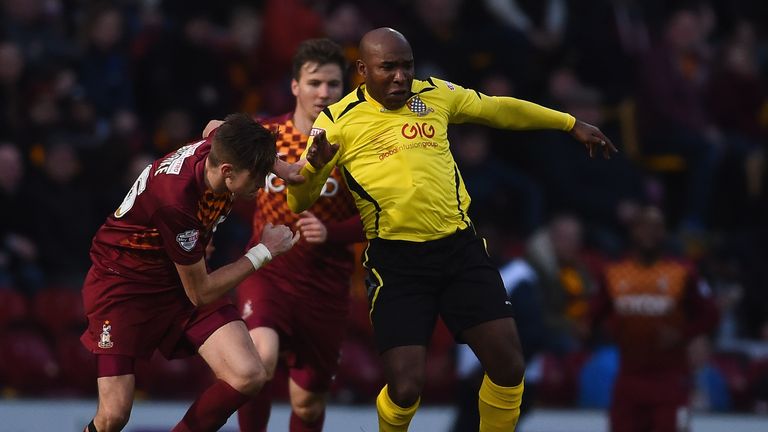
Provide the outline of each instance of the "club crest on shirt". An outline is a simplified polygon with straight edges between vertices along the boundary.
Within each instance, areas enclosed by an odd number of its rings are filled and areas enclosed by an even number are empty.
[[[176,240],[181,248],[188,252],[192,250],[195,246],[199,238],[199,230],[188,230],[182,233],[176,235]]]
[[[435,111],[431,108],[428,108],[424,102],[420,98],[417,94],[408,101],[407,105],[410,110],[414,113],[421,117],[429,113]]]
[[[107,349],[112,348],[114,344],[111,338],[111,326],[110,321],[106,320],[102,327],[102,332],[100,335],[100,339],[97,346],[103,349]]]

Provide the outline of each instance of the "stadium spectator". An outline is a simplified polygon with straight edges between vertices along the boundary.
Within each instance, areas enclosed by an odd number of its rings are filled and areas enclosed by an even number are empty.
[[[546,348],[559,355],[584,349],[589,335],[589,304],[597,289],[595,278],[584,257],[582,222],[578,218],[568,215],[558,215],[544,228],[535,233],[528,241],[526,253],[527,260],[537,276],[542,305],[543,321],[548,330],[549,339]]]
[[[722,136],[706,107],[705,98],[710,64],[704,19],[697,9],[682,8],[674,11],[668,17],[660,39],[641,61],[637,88],[638,115],[643,153],[648,154],[677,155],[683,157],[687,165],[685,199],[670,207],[673,227],[677,225],[678,218],[684,231],[700,232],[708,225],[707,217],[714,177],[721,156]]]
[[[765,140],[768,135],[768,124],[761,122],[761,113],[768,98],[768,81],[760,73],[757,62],[758,56],[754,27],[747,22],[740,22],[729,36],[717,59],[708,91],[707,105],[712,113],[713,121],[722,132],[725,146],[723,164],[720,171],[717,191],[718,205],[714,207],[714,216],[719,217],[718,226],[730,227],[756,223],[761,216],[759,209],[760,202],[765,199]],[[743,211],[744,207],[751,211]]]
[[[711,332],[716,327],[718,313],[714,303],[700,285],[696,272],[690,264],[665,254],[663,247],[666,233],[664,217],[657,207],[648,206],[642,209],[631,227],[633,246],[628,257],[605,265],[602,285],[593,305],[593,325],[607,321],[609,333],[619,348],[620,363],[613,394],[610,413],[610,426],[612,432],[633,431],[665,431],[686,430],[690,420],[688,407],[690,386],[690,367],[687,356],[687,346],[693,337]]]
[[[240,406],[259,391],[265,380],[264,368],[235,307],[223,295],[246,277],[297,242],[300,235],[283,226],[268,226],[262,233],[261,242],[235,262],[208,273],[204,251],[216,226],[227,216],[234,198],[252,198],[275,162],[274,136],[245,114],[232,114],[206,139],[189,145],[146,166],[120,205],[95,235],[91,250],[92,265],[82,289],[89,329],[80,337],[83,343],[97,358],[99,400],[97,414],[84,431],[118,431],[126,425],[131,411],[135,382],[135,359],[150,357],[157,348],[166,358],[185,357],[198,352],[216,374],[217,380],[197,398],[174,431],[217,431]]]
[[[130,74],[129,59],[124,44],[126,39],[123,30],[123,22],[124,18],[119,8],[113,5],[100,4],[92,7],[87,13],[84,29],[86,33],[85,51],[80,60],[79,74],[83,87],[85,97],[92,101],[99,120],[104,121],[109,121],[113,114],[122,110],[132,110],[134,106],[134,93]]]
[[[292,213],[286,203],[286,184],[273,174],[267,177],[265,188],[258,192],[253,222],[253,235],[247,247],[257,244],[266,222],[296,227],[304,239],[291,250],[272,261],[269,266],[248,277],[237,287],[238,306],[266,370],[268,380],[272,380],[279,358],[284,359],[289,371],[289,392],[292,409],[289,428],[293,432],[322,430],[328,393],[338,365],[339,350],[345,335],[349,305],[350,278],[354,262],[350,244],[364,240],[360,218],[351,195],[344,185],[341,172],[337,170],[328,180],[321,199],[312,207],[298,215]],[[261,123],[278,134],[277,149],[287,162],[295,164],[305,149],[313,123],[322,110],[339,100],[343,93],[346,62],[340,47],[329,39],[313,39],[302,42],[294,56],[291,88],[296,100],[294,111]],[[258,432],[266,430],[271,404],[269,391],[265,390],[238,410],[238,416],[241,430]]]
[[[12,143],[0,143],[0,208],[4,209],[0,214],[0,285],[15,287],[24,293],[30,296],[38,289],[42,287],[44,275],[38,260],[40,249],[34,240],[34,231],[37,227],[22,209],[32,209],[31,196],[25,182],[25,166],[20,150]]]
[[[387,382],[377,398],[380,431],[405,431],[419,404],[425,376],[426,347],[439,313],[458,341],[468,343],[480,360],[486,373],[480,391],[480,431],[513,430],[518,418],[523,385],[524,362],[514,321],[502,282],[467,214],[470,199],[448,147],[447,130],[448,123],[475,122],[510,129],[550,128],[568,131],[591,152],[601,148],[607,158],[615,148],[599,130],[566,114],[508,97],[489,97],[440,79],[414,80],[414,57],[409,43],[402,34],[388,27],[370,31],[361,39],[357,70],[366,82],[318,117],[312,129],[313,139],[305,153],[309,162],[300,172],[307,178],[306,184],[289,186],[288,203],[293,212],[301,212],[317,200],[333,167],[340,166],[355,197],[369,241],[364,265],[370,273],[367,280],[371,307],[370,314]]]
[[[461,171],[469,194],[474,202],[472,217],[476,225],[483,226],[487,222],[498,227],[503,227],[507,235],[523,238],[530,234],[542,223],[543,213],[543,198],[540,189],[530,178],[497,158],[491,157],[491,138],[487,130],[479,127],[464,128],[455,143],[454,154]]]
[[[731,404],[728,386],[724,375],[717,367],[712,358],[712,344],[707,336],[701,335],[692,340],[688,347],[688,356],[692,372],[691,405],[692,410],[705,411],[727,411]]]
[[[97,225],[87,187],[83,180],[81,161],[76,149],[67,141],[57,141],[48,146],[45,153],[43,173],[30,185],[32,210],[30,218],[35,227],[34,238],[36,243],[45,246],[38,249],[41,264],[46,267],[46,283],[75,288],[81,284],[89,263],[87,250],[94,231]]]

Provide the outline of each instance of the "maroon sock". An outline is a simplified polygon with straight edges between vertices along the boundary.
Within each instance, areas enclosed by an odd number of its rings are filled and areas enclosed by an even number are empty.
[[[271,386],[272,381],[268,381],[257,395],[249,400],[238,409],[238,421],[241,432],[266,432],[271,410]]]
[[[323,413],[314,421],[312,423],[308,423],[303,420],[294,413],[291,412],[289,432],[318,432],[322,431],[325,415],[325,410]]]
[[[199,396],[188,410],[183,418],[172,430],[172,432],[189,432],[218,431],[226,422],[231,415],[244,403],[250,399],[250,397],[236,390],[222,380],[216,380],[216,382],[208,388]]]

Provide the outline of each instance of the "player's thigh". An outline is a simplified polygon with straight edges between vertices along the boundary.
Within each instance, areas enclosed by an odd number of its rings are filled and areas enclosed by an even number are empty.
[[[130,414],[133,402],[135,387],[135,375],[130,374],[125,375],[101,377],[97,378],[98,398],[99,399],[97,416],[101,416],[111,418],[127,418]]]
[[[251,380],[265,373],[263,366],[245,325],[243,321],[230,321],[214,331],[199,348],[198,352],[210,367],[217,377],[232,385],[234,383],[240,383],[244,380]]]
[[[278,359],[280,346],[280,337],[275,329],[268,327],[258,327],[249,330],[250,337],[254,345],[267,374],[267,380],[273,378]]]
[[[488,375],[494,383],[504,386],[513,386],[519,383],[524,371],[524,362],[519,339],[513,318],[501,318],[484,322],[462,332],[461,336],[473,350]]]
[[[327,402],[328,392],[315,392],[305,389],[291,378],[289,381],[289,394],[291,405],[293,412],[305,421],[311,421],[317,419],[325,409]]]

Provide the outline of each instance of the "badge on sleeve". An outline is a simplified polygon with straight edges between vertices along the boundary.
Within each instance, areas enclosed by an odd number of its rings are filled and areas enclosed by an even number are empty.
[[[181,248],[188,252],[192,250],[195,246],[199,238],[199,230],[188,230],[182,233],[176,235],[176,239]]]

